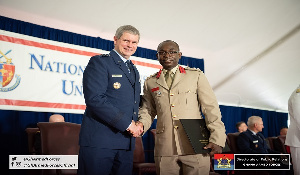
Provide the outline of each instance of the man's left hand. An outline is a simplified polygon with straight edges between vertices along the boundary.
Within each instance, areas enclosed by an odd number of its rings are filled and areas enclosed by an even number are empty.
[[[211,149],[210,156],[212,156],[217,153],[222,153],[222,147],[221,147],[218,145],[211,142],[208,143],[210,144],[208,144],[203,148],[205,149],[209,149],[210,148]]]

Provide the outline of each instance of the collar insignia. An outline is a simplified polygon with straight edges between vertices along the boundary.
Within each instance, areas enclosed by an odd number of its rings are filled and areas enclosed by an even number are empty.
[[[179,66],[179,69],[180,73],[184,73],[185,74],[186,73],[185,69],[181,66]],[[157,74],[156,78],[158,79],[160,76],[162,72],[162,70],[161,68]]]

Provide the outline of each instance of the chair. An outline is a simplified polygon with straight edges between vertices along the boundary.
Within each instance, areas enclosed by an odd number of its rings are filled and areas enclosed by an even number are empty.
[[[133,158],[133,173],[138,173],[136,174],[141,175],[145,173],[151,173],[155,174],[156,172],[156,170],[155,163],[145,163],[145,156],[143,144],[142,139],[142,137],[137,137],[135,143],[135,148]]]
[[[237,146],[237,141],[238,135],[241,133],[228,133],[227,136],[227,142],[230,149],[232,153],[238,154],[240,152]]]
[[[273,137],[268,137],[267,140],[268,140],[270,149],[277,151],[281,153],[287,154],[286,145],[285,147],[285,142],[286,136],[282,135],[283,136]]]
[[[275,150],[280,152],[286,154],[288,153],[286,149],[285,143],[286,137],[285,135],[280,135],[279,137],[278,135],[276,142],[274,142],[274,148]]]
[[[231,151],[229,146],[230,142],[227,136],[226,139],[226,140],[224,148],[222,149],[222,153],[232,153],[232,151]]]
[[[50,122],[40,122],[36,125],[40,128],[41,138],[41,147],[42,155],[78,155],[79,153],[79,134],[81,125],[79,124],[72,123],[66,122],[56,122],[52,123]],[[76,175],[78,170],[74,169],[59,169],[57,170],[44,170],[43,169],[42,174],[71,174]]]
[[[33,155],[40,154],[38,151],[37,149],[36,151],[35,145],[37,132],[39,132],[39,128],[26,128],[25,130],[27,134],[28,146],[28,153],[29,155]],[[27,172],[27,174],[34,175],[38,175],[40,174],[40,170],[38,169],[28,169]]]
[[[268,144],[271,150],[275,150],[274,147],[274,143],[277,138],[278,137],[269,137],[267,138]]]
[[[32,155],[38,154],[37,153],[34,146],[35,142],[36,133],[39,131],[39,128],[26,128],[25,130],[27,134],[28,144],[28,153]]]

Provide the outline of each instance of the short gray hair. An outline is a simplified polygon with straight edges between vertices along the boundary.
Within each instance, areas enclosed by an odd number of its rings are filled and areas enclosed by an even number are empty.
[[[252,116],[248,118],[247,124],[248,126],[252,126],[258,122],[260,120],[262,120],[262,118],[258,116]]]
[[[125,26],[121,26],[116,30],[115,37],[118,39],[120,39],[124,32],[127,32],[134,35],[138,35],[140,40],[140,34],[138,30],[134,27],[130,25],[123,25]]]

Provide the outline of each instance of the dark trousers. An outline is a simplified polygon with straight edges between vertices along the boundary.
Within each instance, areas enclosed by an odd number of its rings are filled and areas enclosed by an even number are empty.
[[[79,165],[78,166],[78,175],[132,175],[133,157],[133,151],[123,150],[117,150],[107,149],[92,147],[80,147],[79,155],[78,160]]]

